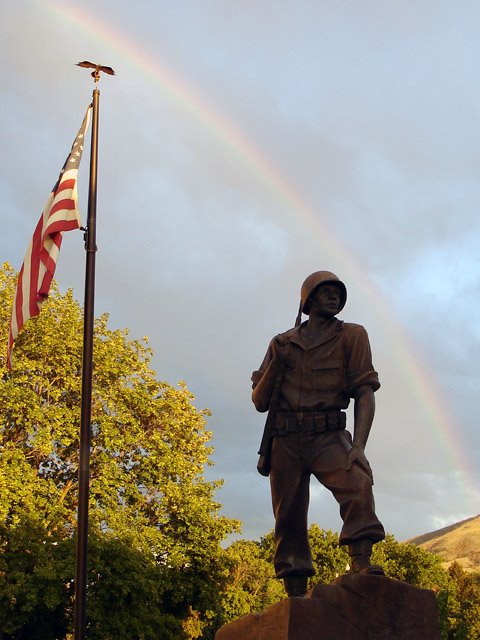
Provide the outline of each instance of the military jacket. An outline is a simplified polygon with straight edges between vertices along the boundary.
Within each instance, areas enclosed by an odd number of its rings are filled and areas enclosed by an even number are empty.
[[[370,346],[367,333],[363,326],[356,324],[343,322],[333,317],[323,331],[313,341],[308,338],[306,328],[307,322],[276,337],[271,341],[266,355],[259,369],[252,374],[253,388],[253,398],[258,410],[263,411],[268,409],[272,387],[262,389],[263,397],[255,397],[255,387],[266,372],[274,379],[271,369],[273,365],[274,341],[284,345],[282,349],[286,364],[282,378],[277,409],[291,411],[305,411],[337,409],[346,409],[357,388],[365,384],[370,385],[375,392],[380,386],[377,372],[373,368]]]

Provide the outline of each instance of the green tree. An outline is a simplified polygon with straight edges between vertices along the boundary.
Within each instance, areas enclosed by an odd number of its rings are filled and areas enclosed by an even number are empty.
[[[346,572],[348,568],[350,559],[344,546],[339,545],[339,535],[329,530],[323,530],[315,524],[312,524],[309,529],[309,536],[313,562],[316,573],[314,577],[310,580],[310,586],[320,583],[327,584],[331,582]]]
[[[321,529],[317,524],[313,523],[309,528],[309,540],[313,564],[315,570],[315,574],[309,581],[309,589],[318,583],[326,584],[330,583],[337,577],[344,574],[348,570],[349,557],[347,552],[343,546],[339,545],[339,538],[338,534],[328,530]],[[260,544],[264,558],[269,564],[273,564],[274,546],[274,534],[272,530],[265,536],[261,538]],[[286,593],[282,590],[283,598]]]
[[[129,340],[128,330],[109,330],[107,314],[95,322],[90,507],[90,540],[88,596],[89,637],[116,640],[207,637],[220,611],[219,595],[224,584],[222,538],[239,527],[237,522],[219,515],[219,506],[213,496],[221,481],[207,482],[202,473],[211,460],[210,434],[206,429],[207,411],[195,409],[193,397],[183,382],[177,387],[158,381],[150,365],[152,354],[146,340]],[[51,640],[64,637],[71,631],[77,495],[78,447],[81,388],[81,367],[83,312],[70,291],[62,295],[55,288],[38,317],[29,321],[16,340],[11,373],[6,370],[4,357],[0,359],[0,629],[7,639]],[[0,272],[0,341],[6,342],[16,274],[7,263]]]
[[[226,550],[226,564],[225,568],[226,582],[222,605],[223,615],[223,622],[226,623],[241,616],[249,613],[261,611],[284,597],[283,584],[275,578],[272,563],[265,556],[261,543],[245,540],[239,540],[230,545]]]
[[[454,604],[450,611],[450,633],[447,637],[452,640],[478,640],[480,637],[480,574],[476,573],[468,573],[463,569],[459,563],[455,562],[449,567],[448,572],[454,583],[456,590]]]
[[[392,535],[388,533],[385,540],[375,545],[372,556],[373,561],[383,567],[387,576],[394,579],[401,580],[415,587],[434,590],[438,592],[449,584],[448,575],[442,566],[442,559],[418,546],[413,544],[397,542]]]
[[[245,614],[261,610],[286,597],[282,581],[275,578],[273,567],[274,543],[274,533],[271,531],[258,541],[239,540],[226,549],[227,559],[227,583],[223,605],[225,622]],[[338,576],[344,574],[348,566],[349,557],[344,548],[338,543],[338,535],[329,530],[323,530],[315,524],[309,527],[309,537],[314,567],[316,572],[309,584],[310,589],[317,583],[330,583]]]

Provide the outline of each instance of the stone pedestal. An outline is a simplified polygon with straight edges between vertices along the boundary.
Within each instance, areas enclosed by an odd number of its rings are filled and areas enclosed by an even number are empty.
[[[215,640],[440,640],[437,604],[433,592],[412,587],[402,582],[375,575],[344,575],[329,585],[317,585],[307,598],[287,598],[260,613],[247,615],[221,628],[215,636]]]

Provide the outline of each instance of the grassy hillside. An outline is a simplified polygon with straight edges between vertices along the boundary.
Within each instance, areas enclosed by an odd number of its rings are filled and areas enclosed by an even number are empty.
[[[438,530],[433,532],[418,536],[407,541],[407,542],[415,544],[431,552],[441,556],[444,560],[444,566],[448,567],[453,561],[457,561],[466,571],[480,571],[480,516],[476,516]]]

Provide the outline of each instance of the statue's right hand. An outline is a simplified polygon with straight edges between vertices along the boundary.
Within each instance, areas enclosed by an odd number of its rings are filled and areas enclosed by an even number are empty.
[[[280,334],[273,339],[271,344],[272,348],[273,358],[279,361],[279,362],[287,360],[289,349],[289,342]]]

